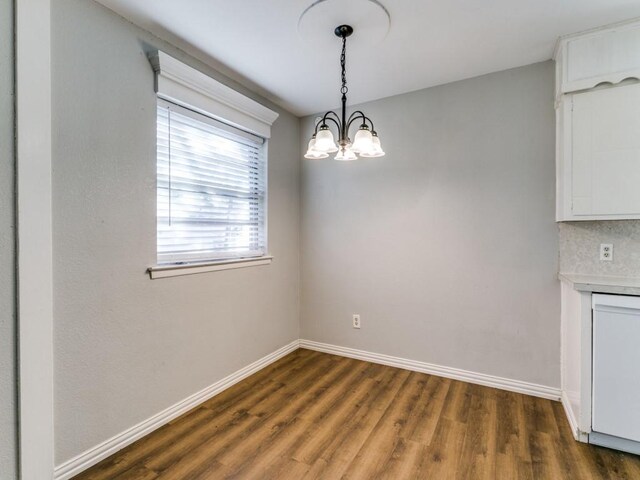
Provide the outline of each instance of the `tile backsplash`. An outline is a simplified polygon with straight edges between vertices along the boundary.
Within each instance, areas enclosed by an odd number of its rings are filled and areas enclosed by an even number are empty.
[[[616,221],[559,222],[560,256],[559,261],[560,272],[584,274],[640,277],[640,220],[622,220]],[[609,262],[599,260],[599,248],[602,243],[608,243],[613,244],[613,261]]]

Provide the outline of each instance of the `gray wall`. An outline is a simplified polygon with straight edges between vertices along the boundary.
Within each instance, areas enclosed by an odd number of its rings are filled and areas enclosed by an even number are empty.
[[[314,340],[556,387],[560,386],[559,289],[556,277],[558,264],[558,233],[554,218],[554,154],[553,65],[550,61],[371,102],[360,106],[374,119],[387,156],[350,163],[305,160],[303,164],[302,249],[302,338]],[[362,330],[351,328],[351,313],[362,315]],[[311,118],[306,118],[302,131],[305,145],[311,129]]]
[[[165,51],[207,71],[204,67],[95,3],[82,0],[54,0],[52,9],[53,131],[55,420],[56,464],[60,463],[121,432],[299,337],[299,119],[283,111],[273,127],[269,150],[269,245],[275,258],[271,265],[150,281],[144,270],[155,262],[155,123],[156,107],[152,70],[143,50],[145,42],[162,47]],[[227,84],[243,90],[215,72],[208,72]]]
[[[14,181],[14,131],[13,34],[13,1],[0,2],[0,479],[8,480],[16,477],[17,467],[16,406],[15,343],[16,339],[15,316],[15,266]]]
[[[564,273],[573,273],[618,276],[640,276],[640,221],[636,220],[628,221],[607,221],[567,222],[559,224],[560,244],[560,271]],[[601,243],[610,243],[614,245],[614,255],[612,262],[604,262],[599,260],[599,247]]]

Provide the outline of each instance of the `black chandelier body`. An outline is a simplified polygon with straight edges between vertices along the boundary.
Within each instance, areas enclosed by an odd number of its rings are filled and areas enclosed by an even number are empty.
[[[340,58],[342,87],[340,91],[342,95],[341,100],[342,107],[340,115],[333,111],[328,111],[316,122],[314,133],[311,138],[305,158],[318,159],[327,158],[330,153],[338,152],[335,159],[344,161],[355,160],[360,156],[367,158],[383,156],[385,154],[381,147],[380,141],[371,119],[360,110],[353,112],[347,119],[346,114],[346,105],[348,88],[346,84],[346,40],[353,32],[353,28],[348,25],[340,25],[334,30],[335,35],[342,38],[342,49]],[[354,122],[359,122],[359,128],[352,143],[349,137],[349,130]],[[337,128],[338,137],[337,146],[328,124],[334,124]]]

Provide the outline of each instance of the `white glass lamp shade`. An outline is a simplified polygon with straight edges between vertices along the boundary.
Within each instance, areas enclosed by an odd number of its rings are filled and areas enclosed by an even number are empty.
[[[307,152],[304,156],[304,158],[311,159],[321,159],[328,158],[329,154],[321,152],[317,152],[311,151],[312,152]]]
[[[358,153],[371,151],[373,144],[372,135],[369,129],[366,125],[362,125],[354,137],[352,148],[353,152]]]
[[[377,134],[372,134],[372,148],[368,151],[362,152],[359,154],[363,157],[370,158],[385,156],[385,152],[382,150],[381,143]]]
[[[350,147],[343,147],[345,146],[341,147],[338,153],[335,158],[335,160],[342,161],[350,161],[357,160],[357,156]]]
[[[311,159],[318,159],[327,158],[329,155],[326,153],[315,150],[315,145],[316,139],[312,138],[309,142],[308,146],[308,150],[304,156],[304,158]]]
[[[333,135],[327,126],[322,126],[316,135],[314,150],[320,152],[326,153],[338,151],[338,147],[335,143]]]

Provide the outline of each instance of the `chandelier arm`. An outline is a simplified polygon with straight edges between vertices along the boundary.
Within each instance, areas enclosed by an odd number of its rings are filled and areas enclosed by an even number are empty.
[[[375,131],[373,123],[370,119],[370,118],[365,116],[362,112],[358,112],[362,114],[358,116],[349,120],[349,121],[346,127],[348,131],[350,127],[353,122],[359,119],[362,119],[362,124],[360,125],[366,125],[367,121],[370,124],[372,133],[374,131]]]
[[[336,113],[332,111],[329,111],[325,113],[323,117],[319,118],[319,119],[315,124],[314,131],[314,135],[318,133],[318,128],[324,125],[326,125],[326,120],[333,120],[334,122],[339,121],[339,117]],[[333,119],[327,115],[332,114],[337,118]],[[337,129],[340,129],[339,125]]]
[[[355,111],[348,117],[348,123],[350,123],[354,117],[355,115],[356,117],[354,118],[362,117],[364,118],[365,116],[363,112],[359,110]]]
[[[332,118],[328,116],[331,115],[331,114],[335,116],[335,119],[339,121],[340,119],[339,115],[336,112],[332,111],[327,111],[324,115],[322,119],[323,123],[325,119],[330,118]]]
[[[337,120],[331,117],[326,117],[324,120],[330,121],[334,123],[337,127],[338,131],[339,134],[342,128],[339,122],[339,120]],[[324,126],[325,125],[327,124],[323,122]]]

